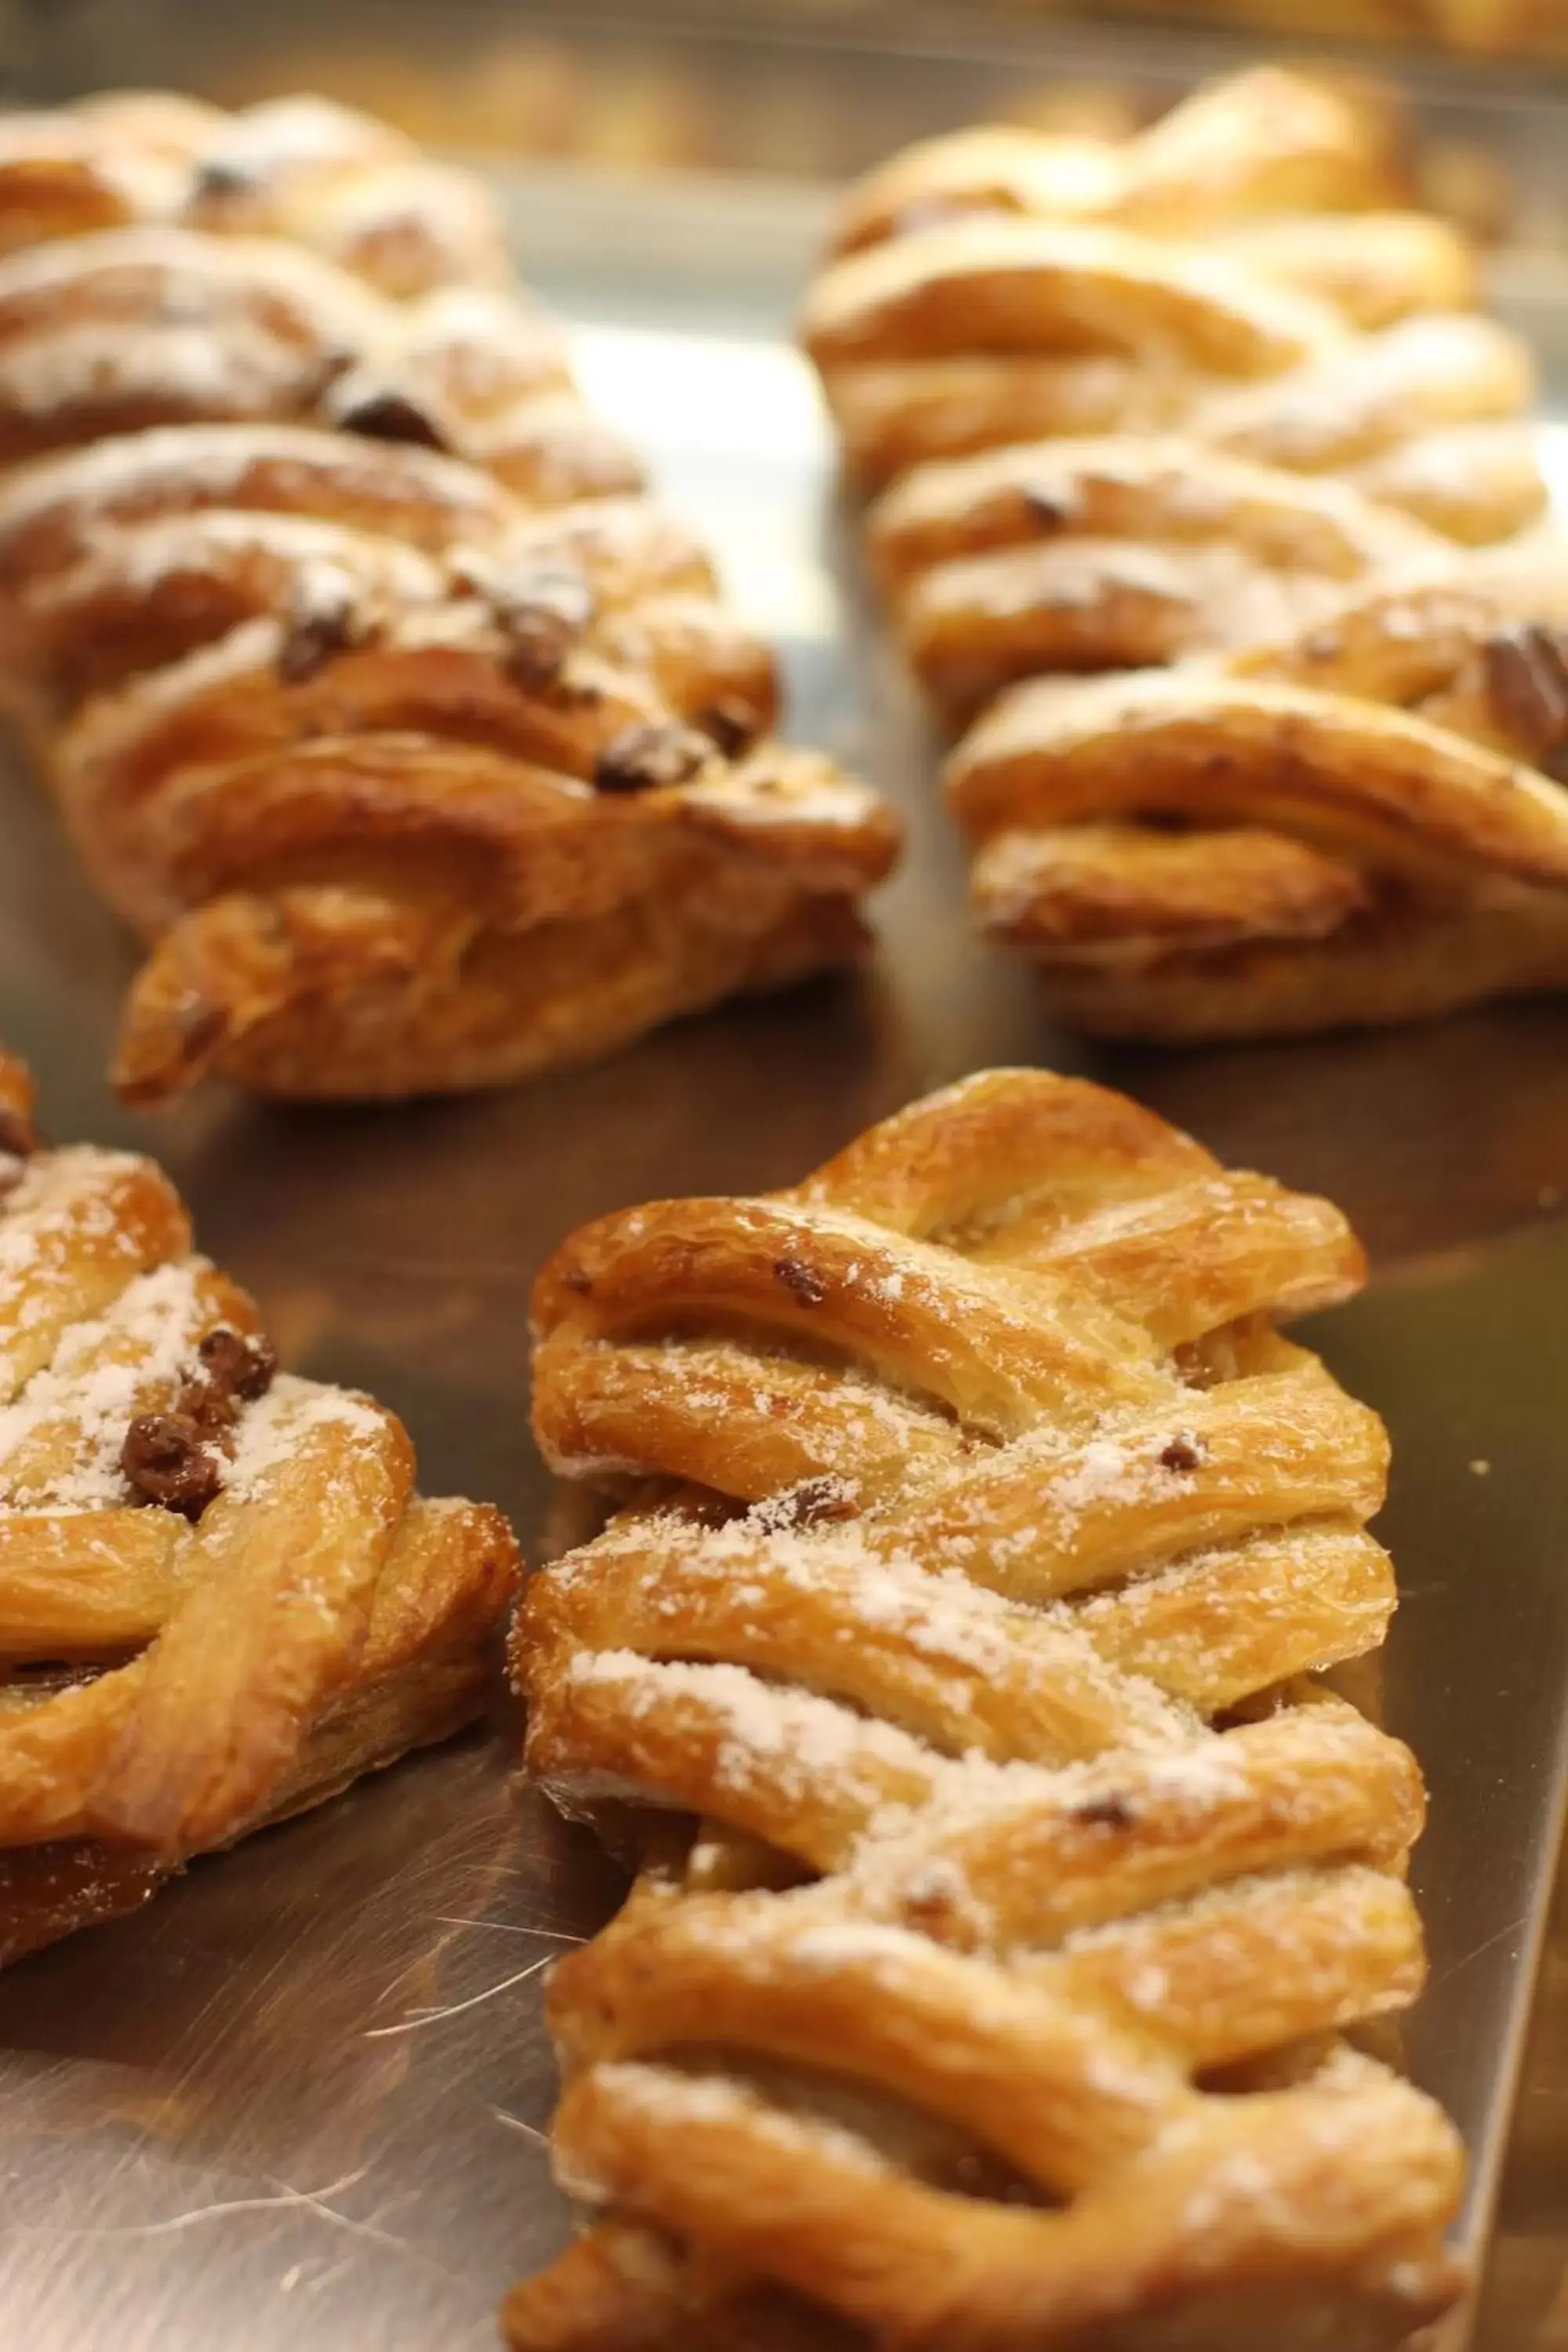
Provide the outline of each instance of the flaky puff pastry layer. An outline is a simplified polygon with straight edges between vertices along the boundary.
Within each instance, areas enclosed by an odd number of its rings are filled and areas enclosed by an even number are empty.
[[[1405,127],[1384,85],[1349,75],[1264,65],[1229,75],[1206,86],[1146,130],[1122,141],[988,125],[918,142],[862,176],[844,199],[834,240],[837,253],[858,251],[942,218],[979,212],[1109,222],[1184,238],[1247,231],[1258,224],[1323,212],[1373,212],[1398,203],[1405,192]]]
[[[1333,471],[1467,544],[1503,538],[1542,512],[1545,488],[1519,419],[1533,395],[1533,371],[1516,339],[1470,313],[1478,288],[1473,256],[1455,230],[1423,215],[1379,208],[1398,185],[1387,123],[1364,90],[1268,68],[1205,88],[1150,131],[1083,165],[1081,142],[1060,142],[1038,133],[982,130],[910,150],[850,192],[838,250],[809,294],[802,328],[835,415],[848,467],[862,487],[879,488],[923,462],[1066,435],[1175,431],[1210,450],[1310,472]]]
[[[642,1849],[646,1865],[619,1919],[555,1971],[549,2004],[566,2082],[554,2135],[559,2178],[600,2216],[552,2271],[514,2292],[507,2326],[519,2352],[895,2344],[955,2352],[1389,2347],[1448,2306],[1459,2282],[1441,2242],[1460,2188],[1457,2137],[1431,2103],[1338,2036],[1417,1990],[1422,1941],[1403,1874],[1423,1806],[1409,1752],[1309,1676],[1378,1646],[1395,1597],[1389,1560],[1364,1528],[1384,1489],[1384,1432],[1274,1319],[1344,1297],[1362,1279],[1361,1253],[1334,1208],[1237,1171],[1116,1095],[1036,1071],[969,1079],[874,1129],[798,1188],[765,1198],[659,1202],[586,1227],[545,1268],[536,1291],[536,1432],[553,1467],[624,1498],[604,1533],[533,1580],[516,1637],[532,1770],[562,1804]]]
[[[310,233],[310,141],[337,118],[302,110],[297,190],[282,129],[279,196],[214,223],[197,205],[20,247],[0,261],[0,455],[16,467],[0,490],[0,697],[50,776],[99,887],[154,946],[125,1013],[115,1075],[128,1096],[154,1100],[216,1071],[282,1096],[389,1097],[497,1084],[611,1049],[671,1017],[854,960],[868,945],[857,902],[896,854],[889,812],[824,760],[777,746],[773,660],[723,608],[704,551],[644,493],[638,466],[585,409],[556,331],[513,289],[458,281],[387,292],[341,265],[371,263]],[[137,126],[158,110],[126,102]]]
[[[1054,998],[1075,1022],[1105,1032],[1173,1040],[1286,1034],[1433,1016],[1488,999],[1568,987],[1568,553],[1554,541],[1473,555],[1420,577],[1367,588],[1307,628],[1225,656],[1085,683],[1038,678],[1004,693],[959,745],[947,772],[951,803],[975,845],[973,894],[986,929],[1039,961]]]
[[[193,1248],[184,1207],[154,1165],[122,1152],[42,1147],[32,1128],[32,1087],[19,1064],[0,1055],[0,1961],[75,1929],[135,1909],[191,1857],[324,1798],[410,1749],[447,1737],[481,1711],[490,1642],[509,1606],[519,1567],[510,1528],[495,1510],[417,1495],[412,1445],[397,1419],[368,1398],[275,1371],[251,1300]]]
[[[809,296],[805,327],[855,472],[883,487],[868,517],[868,549],[908,655],[944,718],[972,727],[950,765],[950,797],[976,849],[972,893],[984,929],[1039,961],[1067,1016],[1110,1033],[1173,1040],[1289,1034],[1403,1019],[1568,982],[1560,856],[1558,546],[1535,534],[1546,492],[1525,414],[1533,372],[1516,339],[1469,310],[1474,273],[1447,227],[1386,208],[1393,144],[1364,93],[1273,69],[1217,83],[1078,176],[1028,133],[971,133],[900,157],[850,196],[841,249]],[[1415,682],[1356,688],[1335,653],[1343,627],[1361,638],[1410,633]],[[1127,673],[1078,688],[1064,673]],[[1456,598],[1469,635],[1454,644]]]
[[[1448,549],[1441,534],[1350,486],[1213,452],[1181,436],[1152,435],[1028,443],[919,468],[883,495],[868,518],[868,546],[909,659],[943,713],[962,722],[1019,677],[1156,665],[1323,617],[1359,583],[1434,566]]]
[[[510,274],[504,226],[485,190],[470,174],[433,163],[392,127],[319,96],[294,95],[230,113],[172,92],[112,92],[54,111],[13,115],[0,121],[0,253],[56,239],[132,226],[189,227],[218,236],[274,236],[304,246],[396,297],[458,283],[507,284]]]

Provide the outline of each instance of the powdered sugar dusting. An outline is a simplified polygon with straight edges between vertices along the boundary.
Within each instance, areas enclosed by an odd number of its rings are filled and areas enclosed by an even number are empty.
[[[192,1258],[155,1269],[132,1280],[107,1315],[70,1326],[48,1367],[36,1375],[15,1402],[0,1412],[0,1497],[28,1507],[85,1511],[131,1500],[119,1462],[128,1424],[149,1392],[174,1386],[188,1364],[200,1316],[199,1286],[210,1270],[205,1260]],[[52,1434],[66,1438],[69,1459],[63,1469],[54,1460],[58,1449],[42,1443]]]
[[[280,1475],[292,1475],[301,1448],[311,1437],[331,1431],[353,1444],[368,1444],[380,1441],[386,1430],[387,1416],[366,1400],[346,1391],[286,1374],[275,1378],[267,1394],[247,1411],[241,1421],[226,1484],[229,1492],[243,1499],[256,1496]]]

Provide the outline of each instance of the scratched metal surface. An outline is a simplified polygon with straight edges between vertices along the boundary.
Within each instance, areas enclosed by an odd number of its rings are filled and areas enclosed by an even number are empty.
[[[858,597],[811,392],[781,338],[812,212],[742,192],[705,242],[672,197],[551,185],[518,184],[520,230],[536,272],[574,319],[593,393],[642,440],[671,494],[719,544],[744,608],[785,647],[798,731],[867,766],[908,811],[911,854],[883,907],[880,962],[863,978],[689,1024],[607,1065],[502,1097],[377,1114],[284,1113],[217,1094],[159,1120],[132,1120],[108,1097],[100,1070],[128,950],[79,880],[32,786],[0,778],[0,1031],[36,1060],[56,1135],[129,1139],[158,1150],[188,1192],[207,1246],[258,1291],[292,1362],[375,1388],[409,1420],[430,1487],[498,1497],[537,1539],[550,1500],[526,1439],[526,1288],[545,1250],[581,1218],[653,1193],[783,1182],[910,1093],[991,1060],[1090,1070],[1194,1128],[1224,1156],[1335,1194],[1373,1251],[1370,1293],[1313,1333],[1339,1373],[1390,1420],[1397,1468],[1385,1530],[1402,1567],[1405,1601],[1382,1673],[1387,1718],[1424,1756],[1434,1807],[1417,1872],[1432,1945],[1433,1983],[1407,2037],[1412,2068],[1458,2115],[1474,2156],[1466,2241],[1479,2251],[1502,2211],[1486,2301],[1453,2340],[1482,2352],[1563,2352],[1568,2344],[1568,1923],[1547,1950],[1521,2098],[1516,2098],[1568,1773],[1568,1003],[1480,1014],[1419,1034],[1183,1056],[1092,1049],[1052,1029],[1026,973],[970,943],[958,853],[933,800],[934,747]],[[78,1938],[0,1979],[0,2345],[5,2352],[473,2352],[494,2342],[494,2305],[510,2278],[555,2248],[568,2224],[542,2152],[552,2086],[537,1979],[552,1955],[607,1916],[615,1881],[587,1844],[508,1786],[515,1725],[418,1761],[192,1873],[139,1919]]]

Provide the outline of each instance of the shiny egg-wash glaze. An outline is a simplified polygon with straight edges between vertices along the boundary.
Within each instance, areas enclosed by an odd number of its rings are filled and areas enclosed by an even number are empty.
[[[518,2352],[893,2344],[957,2352],[1388,2347],[1449,2307],[1461,2279],[1442,2242],[1462,2185],[1458,2138],[1435,2105],[1338,2035],[1409,2000],[1423,1980],[1421,1933],[1404,1878],[1424,1799],[1412,1755],[1312,1676],[1379,1647],[1395,1599],[1390,1561],[1365,1527],[1384,1492],[1385,1433],[1274,1319],[1349,1296],[1363,1277],[1361,1251],[1332,1205],[1233,1170],[1121,1096],[1036,1071],[971,1078],[873,1129],[795,1190],[758,1199],[660,1202],[584,1228],[548,1265],[536,1288],[536,1433],[552,1467],[625,1498],[604,1534],[534,1579],[515,1636],[531,1770],[559,1802],[646,1857],[620,1917],[553,1975],[549,2011],[566,2082],[553,2136],[558,2175],[599,2217],[554,2268],[515,2292],[507,2322]]]
[[[1269,68],[1204,89],[1140,139],[1085,153],[1026,132],[967,133],[910,151],[854,190],[804,322],[854,474],[887,487],[868,515],[868,548],[910,659],[947,715],[970,726],[949,768],[950,800],[973,849],[973,901],[985,931],[1035,960],[1068,1017],[1106,1034],[1169,1040],[1278,1035],[1425,1017],[1487,998],[1568,986],[1568,804],[1556,777],[1568,740],[1562,545],[1537,529],[1546,491],[1524,423],[1533,373],[1516,340],[1472,310],[1476,276],[1461,240],[1442,224],[1388,207],[1399,186],[1385,120],[1365,94]],[[1065,673],[1144,672],[1080,690]]]
[[[868,943],[858,903],[896,855],[894,821],[875,797],[818,758],[777,745],[772,657],[724,612],[705,552],[647,496],[637,461],[586,410],[556,331],[505,278],[500,220],[479,184],[425,163],[392,132],[316,101],[229,117],[148,98],[0,123],[0,463],[13,469],[0,488],[0,696],[55,788],[94,880],[152,946],[122,1020],[115,1076],[132,1099],[158,1100],[213,1070],[283,1096],[385,1097],[486,1087],[606,1051],[679,1014],[858,958]]]
[[[89,1924],[136,1910],[192,1857],[324,1800],[364,1774],[470,1723],[486,1704],[490,1647],[517,1581],[516,1545],[499,1511],[416,1493],[413,1447],[398,1419],[363,1395],[279,1373],[251,1300],[193,1247],[184,1207],[155,1165],[123,1151],[45,1147],[35,1133],[30,1077],[0,1051],[0,1963]]]

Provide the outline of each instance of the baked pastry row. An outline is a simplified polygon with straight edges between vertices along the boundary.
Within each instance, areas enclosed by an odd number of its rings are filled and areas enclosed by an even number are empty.
[[[10,115],[0,125],[0,253],[105,229],[184,226],[219,236],[278,237],[305,247],[395,297],[414,296],[447,284],[510,285],[510,265],[502,225],[484,188],[471,174],[434,163],[393,127],[319,96],[298,95],[229,112],[174,92],[124,91],[86,98],[65,109]]]
[[[532,1774],[641,1865],[622,1915],[556,1972],[549,2009],[568,2083],[555,2137],[563,2183],[606,2211],[552,2271],[511,2297],[506,2326],[520,2352],[928,2343],[947,2352],[1391,2346],[1452,2302],[1461,2279],[1441,2243],[1461,2185],[1458,2140],[1433,2105],[1341,2035],[1409,2002],[1423,1980],[1420,1930],[1403,1879],[1424,1796],[1410,1754],[1320,1678],[1379,1647],[1395,1599],[1390,1562],[1365,1528],[1384,1490],[1384,1433],[1274,1321],[1345,1297],[1362,1279],[1362,1254],[1333,1207],[1234,1171],[1130,1102],[1081,1081],[1008,1071],[977,1076],[883,1123],[795,1190],[760,1200],[658,1202],[585,1227],[545,1267],[534,1293],[536,1434],[551,1466],[601,1496],[605,1531],[534,1579],[511,1635]],[[371,1400],[279,1373],[250,1300],[201,1257],[168,1182],[134,1156],[39,1143],[26,1073],[0,1061],[0,1961],[140,1906],[181,1865],[470,1720],[516,1578],[515,1546],[497,1512],[418,1497],[406,1433]]]
[[[532,1773],[642,1864],[620,1917],[554,1971],[548,2005],[566,2084],[554,2131],[558,2176],[595,2218],[554,2269],[515,2291],[506,2323],[517,2352],[920,2344],[950,2352],[1389,2346],[1444,2310],[1460,2282],[1441,2244],[1461,2179],[1457,2136],[1432,2105],[1341,2034],[1412,1998],[1423,1963],[1404,1866],[1423,1808],[1410,1754],[1316,1676],[1379,1645],[1394,1600],[1391,1564],[1365,1528],[1384,1487],[1384,1433],[1274,1320],[1353,1291],[1363,1261],[1336,1210],[1237,1171],[1116,1095],[1039,1072],[976,1076],[876,1127],[796,1189],[763,1199],[665,1202],[587,1226],[548,1264],[536,1288],[536,1435],[553,1469],[595,1486],[615,1510],[604,1533],[533,1578],[514,1637]]]
[[[279,1372],[252,1301],[193,1247],[185,1211],[163,1175],[145,1159],[84,1146],[51,1150],[37,1137],[28,1075],[0,1052],[0,1964],[76,1928],[135,1910],[189,1859],[333,1794],[358,1777],[469,1723],[485,1704],[490,1644],[511,1603],[519,1562],[507,1522],[489,1507],[418,1495],[411,1441],[395,1416],[367,1397]]]
[[[949,766],[950,800],[976,846],[973,895],[984,927],[1039,961],[1059,1009],[1090,1028],[1150,1038],[1268,1035],[1423,1016],[1489,997],[1568,984],[1563,790],[1563,546],[1538,527],[1547,496],[1526,423],[1532,370],[1514,337],[1470,311],[1474,270],[1454,232],[1422,216],[1379,209],[1396,188],[1389,131],[1363,93],[1269,68],[1203,90],[1152,131],[1081,168],[1038,134],[976,132],[910,152],[850,195],[842,246],[811,295],[805,329],[855,469],[887,487],[868,515],[868,551],[911,659],[944,713],[973,724]],[[1060,673],[1150,670],[1172,670],[1078,689]]]
[[[213,1070],[284,1096],[392,1096],[493,1084],[606,1050],[677,1014],[854,959],[868,943],[857,903],[897,853],[890,813],[825,759],[777,745],[773,660],[724,609],[705,552],[644,490],[639,466],[585,409],[557,331],[504,278],[501,229],[477,184],[423,165],[392,132],[307,100],[234,119],[139,98],[0,124],[0,699],[51,781],[95,882],[153,947],[125,1010],[115,1075],[134,1099],[153,1100]]]

